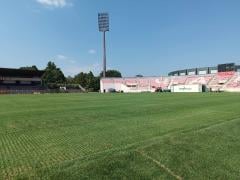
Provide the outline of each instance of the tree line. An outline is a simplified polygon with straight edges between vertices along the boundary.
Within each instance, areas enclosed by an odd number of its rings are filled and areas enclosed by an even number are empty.
[[[46,68],[43,70],[45,71],[42,77],[42,81],[44,86],[54,89],[54,88],[58,88],[61,86],[66,86],[72,88],[76,88],[80,87],[77,85],[81,85],[84,88],[89,91],[98,91],[100,88],[100,79],[103,75],[102,71],[99,75],[95,76],[90,70],[88,73],[84,72],[80,72],[76,75],[72,77],[71,76],[65,77],[64,73],[62,71],[59,67],[57,67],[55,63],[51,61],[49,61]],[[121,73],[119,71],[115,70],[108,70],[106,73],[106,77],[122,77]],[[32,66],[22,67],[19,69],[30,70],[38,70],[37,66]]]

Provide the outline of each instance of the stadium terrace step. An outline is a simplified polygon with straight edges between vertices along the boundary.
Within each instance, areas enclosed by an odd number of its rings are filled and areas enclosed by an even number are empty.
[[[239,91],[240,89],[240,77],[239,73],[237,73],[227,82],[229,83],[226,83],[225,87],[224,85],[224,90],[229,91]]]

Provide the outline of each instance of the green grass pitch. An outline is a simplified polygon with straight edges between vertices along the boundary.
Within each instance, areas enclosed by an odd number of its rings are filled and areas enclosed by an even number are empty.
[[[179,94],[147,94],[66,94],[32,95],[8,95],[0,96],[0,179],[124,179],[239,179],[240,175],[240,94],[227,93]]]

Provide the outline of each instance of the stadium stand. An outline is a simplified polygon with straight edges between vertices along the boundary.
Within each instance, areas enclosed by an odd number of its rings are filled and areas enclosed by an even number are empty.
[[[224,85],[235,75],[235,72],[231,71],[229,72],[218,72],[214,77],[209,83],[208,86],[214,91],[219,90],[223,90]]]
[[[235,73],[231,80],[230,79],[228,83],[226,83],[225,88],[226,89],[228,89],[230,91],[240,91],[240,73],[239,72]]]
[[[170,83],[170,79],[166,77],[161,77],[159,78],[154,78],[156,79],[152,78],[151,79],[151,86],[154,90],[154,88],[157,89],[167,89]]]
[[[43,75],[44,71],[26,70],[20,69],[16,69],[0,68],[0,94],[5,94],[12,93],[10,94],[17,93],[37,93],[42,91],[45,89],[42,87],[41,76]]]
[[[147,91],[150,90],[151,87],[150,82],[151,84],[151,79],[146,78],[148,79],[144,78],[139,78],[138,81],[138,85],[137,85],[139,89],[139,90],[143,91]]]
[[[171,90],[173,86],[188,86],[188,88],[195,85],[202,85],[203,88],[209,91],[221,91],[240,92],[240,66],[238,66],[233,63],[229,63],[227,64],[221,64],[217,66],[213,67],[195,68],[189,69],[170,72],[168,77],[162,77],[164,76],[156,77],[146,77],[124,78],[107,78],[101,79],[101,92],[108,92],[109,87],[110,88],[120,92],[155,92],[159,90],[159,89],[164,90]]]
[[[174,85],[184,85],[187,79],[187,76],[175,76],[171,78],[171,83],[169,84]]]
[[[186,81],[185,84],[187,85],[200,84],[205,85],[209,83],[210,81],[214,76],[210,75],[200,76],[196,76],[196,75],[194,76],[188,76]]]

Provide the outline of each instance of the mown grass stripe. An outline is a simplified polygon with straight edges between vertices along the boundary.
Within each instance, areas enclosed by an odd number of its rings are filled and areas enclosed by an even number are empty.
[[[169,174],[175,178],[175,179],[179,180],[183,180],[183,178],[178,175],[174,172],[159,161],[153,158],[142,151],[137,150],[136,152],[137,152],[142,156],[149,160],[150,160],[158,166],[164,170]]]

